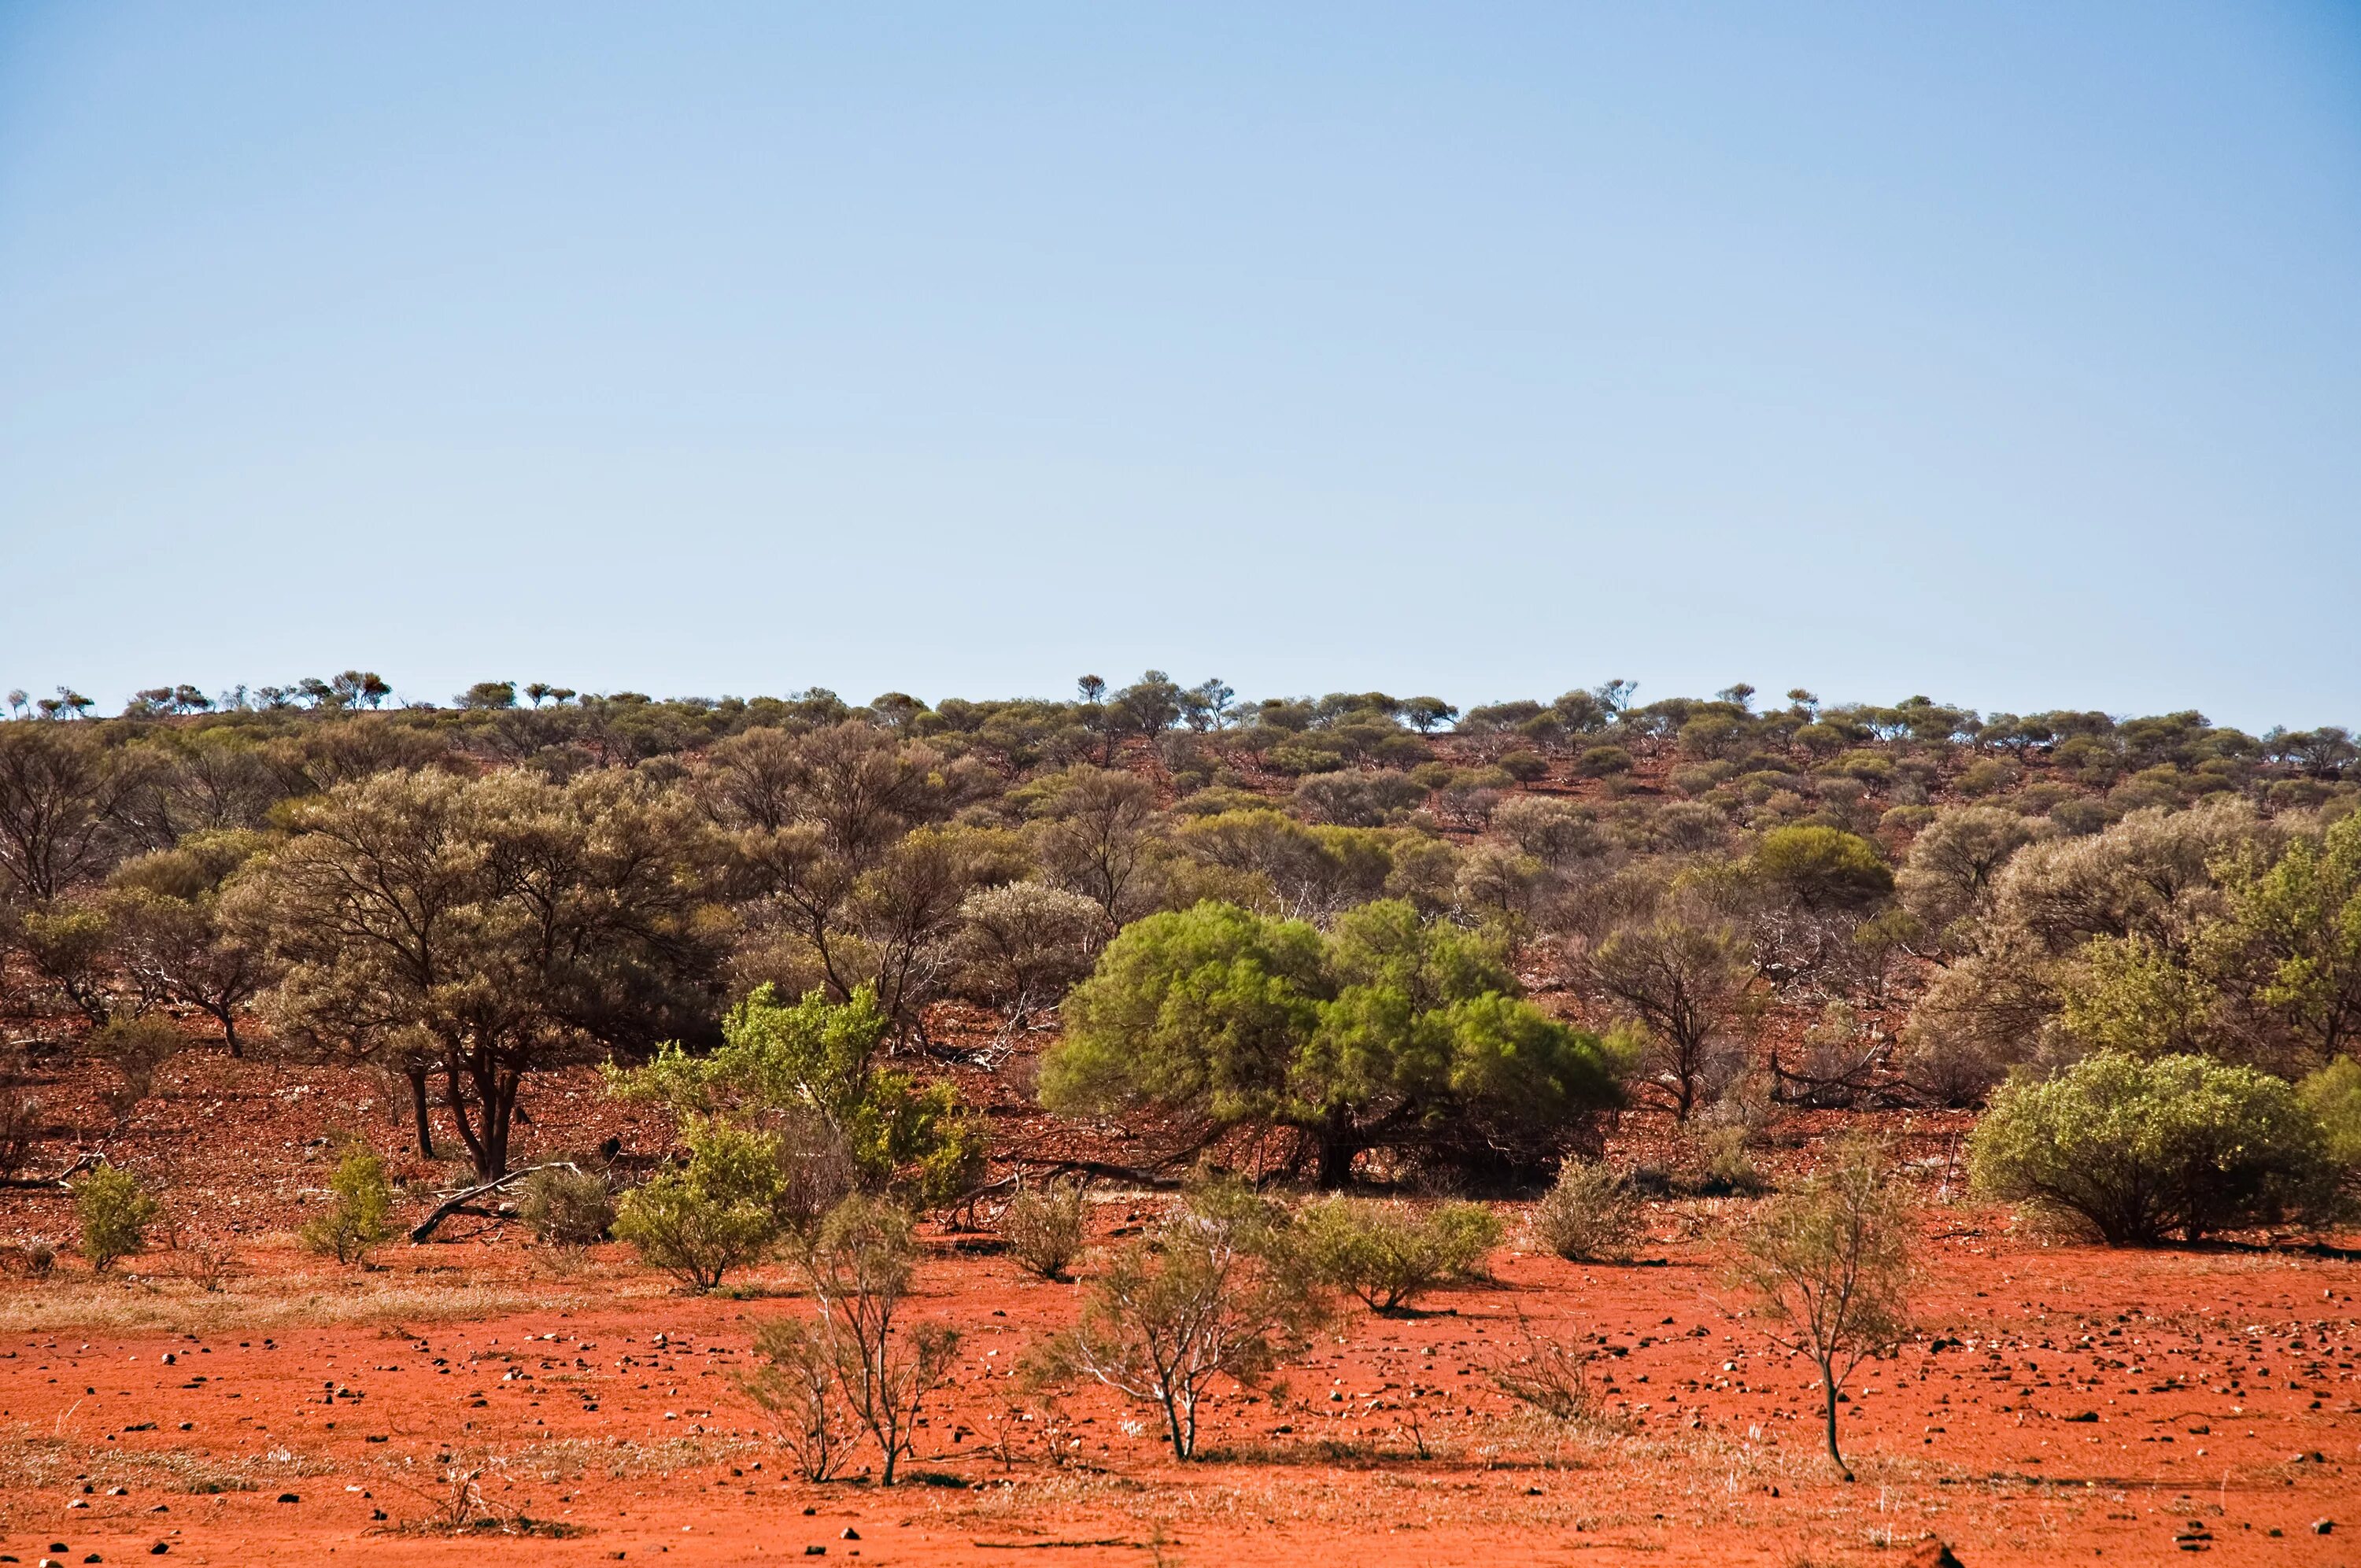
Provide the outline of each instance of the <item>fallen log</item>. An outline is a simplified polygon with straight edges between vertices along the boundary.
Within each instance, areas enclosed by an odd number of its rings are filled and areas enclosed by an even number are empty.
[[[104,1157],[96,1151],[84,1154],[65,1169],[52,1176],[0,1178],[0,1190],[31,1190],[66,1186],[71,1177],[104,1162]]]
[[[425,1243],[440,1224],[463,1210],[476,1199],[503,1189],[519,1180],[543,1170],[563,1169],[583,1174],[574,1162],[560,1161],[521,1168],[454,1195],[445,1201],[409,1233],[408,1240],[413,1245]]]

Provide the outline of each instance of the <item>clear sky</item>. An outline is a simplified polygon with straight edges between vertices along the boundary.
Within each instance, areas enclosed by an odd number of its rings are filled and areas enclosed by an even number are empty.
[[[433,701],[484,677],[718,696],[826,685],[848,696],[1064,694],[1077,674],[1219,675],[1253,696],[1377,687],[1476,702],[1636,676],[1642,699],[1748,682],[1881,701],[1919,692],[1983,708],[2202,709],[2246,726],[2361,723],[2361,6],[2353,4],[1372,5],[211,4],[0,1],[0,685],[78,687],[113,709],[137,685],[280,682],[360,664]]]

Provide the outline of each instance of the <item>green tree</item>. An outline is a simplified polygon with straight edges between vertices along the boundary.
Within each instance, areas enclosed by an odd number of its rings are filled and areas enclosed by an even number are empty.
[[[723,1017],[721,1046],[702,1056],[669,1042],[642,1069],[610,1073],[611,1085],[624,1100],[664,1103],[686,1115],[726,1118],[743,1126],[770,1130],[816,1124],[859,1183],[873,1190],[894,1190],[928,1206],[947,1201],[971,1186],[982,1162],[984,1136],[981,1123],[961,1107],[955,1087],[946,1082],[925,1084],[880,1062],[892,1023],[872,990],[864,985],[840,1004],[816,991],[793,1004],[780,1003],[770,987],[759,988]]]
[[[1410,905],[1386,900],[1350,912],[1325,938],[1312,927],[1214,903],[1151,916],[1125,929],[1063,1007],[1067,1035],[1042,1064],[1041,1097],[1052,1110],[1110,1114],[1128,1105],[1156,1105],[1215,1135],[1244,1124],[1293,1129],[1323,1185],[1345,1181],[1359,1151],[1390,1147],[1460,1164],[1543,1165],[1585,1131],[1585,1117],[1616,1101],[1615,1063],[1598,1040],[1548,1018],[1521,999],[1495,944],[1446,925],[1422,922]]]
[[[590,771],[561,784],[519,771],[467,780],[433,772],[387,773],[337,787],[291,811],[292,837],[235,883],[233,920],[261,934],[284,970],[268,1002],[286,1033],[368,1053],[409,1075],[422,1117],[427,1075],[442,1072],[458,1132],[485,1179],[506,1173],[518,1096],[529,1074],[602,1047],[640,1048],[710,1025],[719,948],[703,890],[701,839],[684,802],[621,771]]]

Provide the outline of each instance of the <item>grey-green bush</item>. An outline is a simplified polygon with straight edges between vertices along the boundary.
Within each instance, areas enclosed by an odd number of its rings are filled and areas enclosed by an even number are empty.
[[[608,1181],[598,1175],[551,1167],[535,1172],[527,1180],[521,1212],[540,1241],[546,1245],[568,1247],[588,1246],[607,1239],[616,1219],[616,1203]]]
[[[1021,1189],[1010,1201],[1000,1219],[1000,1234],[1009,1251],[1026,1269],[1044,1279],[1062,1279],[1069,1265],[1082,1252],[1085,1233],[1084,1196],[1082,1184],[1068,1179]]]
[[[2281,1079],[2191,1054],[2144,1059],[2100,1052],[2045,1081],[2015,1081],[1999,1089],[1970,1141],[1971,1174],[1975,1190],[1989,1197],[2076,1215],[2113,1244],[2149,1244],[2177,1234],[2192,1243],[2207,1234],[2324,1213],[2334,1201],[2334,1174],[2320,1123]]]
[[[1338,1197],[1308,1207],[1298,1219],[1297,1236],[1304,1260],[1319,1281],[1347,1290],[1381,1314],[1402,1310],[1425,1291],[1446,1280],[1482,1277],[1487,1258],[1503,1234],[1500,1220],[1480,1203],[1448,1202],[1423,1212],[1408,1205]]]
[[[1529,1223],[1536,1239],[1552,1253],[1572,1261],[1607,1261],[1627,1257],[1641,1231],[1642,1209],[1640,1198],[1624,1179],[1602,1162],[1574,1159],[1565,1161],[1553,1188],[1535,1205]]]

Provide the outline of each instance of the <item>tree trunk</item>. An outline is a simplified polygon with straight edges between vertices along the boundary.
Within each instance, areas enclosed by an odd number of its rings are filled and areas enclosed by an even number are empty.
[[[1851,1477],[1839,1453],[1838,1429],[1838,1389],[1830,1369],[1823,1365],[1823,1377],[1826,1443],[1832,1461],[1848,1480]]]
[[[417,1146],[422,1157],[431,1160],[436,1157],[433,1144],[429,1103],[428,1069],[424,1063],[412,1063],[405,1066],[405,1073],[411,1089]]]

